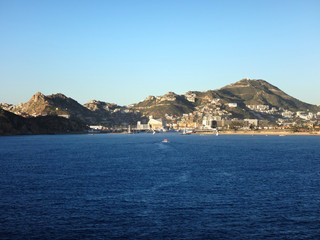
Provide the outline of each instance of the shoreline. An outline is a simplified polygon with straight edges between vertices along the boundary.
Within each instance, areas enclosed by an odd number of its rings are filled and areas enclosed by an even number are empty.
[[[239,130],[237,131],[223,131],[219,132],[219,135],[270,135],[289,136],[320,136],[320,132],[296,132],[278,131],[243,131]],[[207,135],[214,135],[217,133],[213,132],[197,132],[193,134],[195,134],[202,135],[200,134]]]
[[[248,131],[238,130],[236,131],[219,131],[219,135],[264,135],[268,136],[268,135],[289,136],[320,136],[320,131],[308,132],[301,132],[279,131]],[[25,136],[46,135],[80,135],[84,134],[85,135],[106,134],[120,134],[127,135],[125,134],[132,135],[126,132],[97,132],[93,133],[87,132],[68,132],[64,133],[62,132],[58,132],[56,133],[40,133],[34,134],[36,133],[20,134],[0,134],[0,137],[13,136]],[[190,134],[192,135],[216,135],[216,132],[210,131],[200,131],[196,132]],[[133,134],[137,134],[139,133],[135,133]],[[157,134],[161,134],[163,133],[159,133]]]

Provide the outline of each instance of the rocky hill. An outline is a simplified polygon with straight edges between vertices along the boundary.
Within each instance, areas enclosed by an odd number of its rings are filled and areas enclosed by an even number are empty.
[[[94,100],[82,105],[73,99],[66,96],[60,93],[56,94],[48,95],[47,96],[39,92],[37,92],[27,103],[22,103],[17,106],[1,103],[0,107],[15,114],[26,117],[49,116],[59,116],[67,118],[79,120],[89,125],[93,125],[102,124],[109,127],[119,125],[136,124],[137,121],[141,119],[141,114],[115,104]]]
[[[223,110],[225,110],[232,114],[233,117],[242,118],[255,118],[257,115],[248,108],[247,105],[267,105],[271,108],[283,109],[291,111],[311,111],[316,112],[320,111],[318,106],[302,102],[290,96],[278,88],[263,80],[255,80],[243,79],[237,82],[216,90],[201,91],[190,91],[182,95],[178,95],[170,92],[162,96],[155,97],[151,96],[139,103],[134,105],[133,108],[141,111],[145,115],[154,115],[157,117],[163,117],[165,113],[170,115],[181,116],[185,113],[187,113],[201,109],[207,108],[214,104],[219,106]],[[234,108],[229,106],[229,103],[236,103],[238,107]],[[268,115],[262,117],[260,113],[260,118],[268,118]]]
[[[139,119],[139,114],[135,114],[118,105],[94,100],[82,105],[73,99],[66,96],[60,93],[47,96],[39,92],[38,92],[26,103],[19,104],[18,106],[7,104],[1,104],[1,107],[6,110],[21,116],[27,117],[46,116],[59,116],[67,118],[76,119],[80,120],[85,123],[90,125],[101,124],[108,126],[136,123]]]
[[[64,95],[60,93],[46,96],[39,92],[32,96],[32,98],[26,103],[22,103],[17,106],[10,106],[10,108],[6,109],[14,113],[24,116],[44,116],[51,115],[77,118],[84,121],[93,121],[95,117],[93,113],[89,110],[71,98],[69,98]]]
[[[0,108],[0,135],[9,135],[32,134],[49,134],[72,133],[81,133],[87,131],[87,126],[80,122],[73,119],[68,119],[61,117],[53,116],[49,116],[41,117],[43,116],[32,118],[25,118],[4,110]]]
[[[282,108],[287,109],[291,111],[304,111],[308,109],[311,111],[318,111],[319,109],[316,105],[312,105],[301,101],[290,96],[278,88],[263,80],[254,80],[244,79],[232,84],[228,85],[218,90],[214,91],[222,98],[228,101],[232,101],[249,105],[268,105],[271,107]]]
[[[242,119],[251,118],[274,120],[281,116],[283,112],[290,111],[294,112],[303,111],[315,113],[320,111],[318,106],[305,103],[290,96],[278,88],[263,80],[255,80],[243,79],[239,81],[216,90],[201,91],[190,91],[181,95],[170,92],[162,96],[150,96],[137,104],[133,104],[128,107],[120,106],[116,104],[93,100],[83,105],[72,99],[60,93],[46,96],[41,93],[36,93],[27,103],[23,103],[17,106],[6,104],[0,104],[3,109],[24,117],[37,116],[61,116],[72,119],[77,119],[89,125],[101,124],[108,127],[126,125],[132,125],[139,121],[146,119],[150,114],[154,117],[160,117],[168,119],[175,119],[190,114],[201,120],[202,117],[209,114],[226,118],[237,118]],[[265,106],[273,112],[264,111],[256,111],[254,106]]]

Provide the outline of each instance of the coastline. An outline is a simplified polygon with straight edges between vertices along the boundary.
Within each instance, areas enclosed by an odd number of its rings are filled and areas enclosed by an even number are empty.
[[[281,131],[244,131],[238,130],[236,131],[223,131],[219,132],[219,135],[270,135],[289,136],[293,135],[296,136],[320,136],[320,132],[319,131],[315,132],[299,132]],[[217,133],[213,132],[197,132],[193,134],[204,135],[214,135]]]
[[[266,130],[250,131],[240,130],[232,131],[228,130],[230,131],[219,131],[219,135],[264,135],[269,136],[267,135],[289,136],[320,136],[320,131],[306,132],[298,132],[286,131]],[[86,134],[90,135],[101,134],[122,134],[126,135],[127,134],[131,135],[125,131],[121,132],[90,132],[77,131],[73,132],[62,132],[40,133],[12,133],[0,134],[0,137],[11,136],[22,136],[43,135],[69,135]],[[216,131],[196,131],[198,132],[190,133],[193,135],[216,135]]]

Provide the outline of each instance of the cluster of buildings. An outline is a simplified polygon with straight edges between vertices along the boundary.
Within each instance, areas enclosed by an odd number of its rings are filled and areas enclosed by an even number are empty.
[[[222,101],[218,98],[212,98],[205,96],[201,98],[201,104],[197,105],[193,112],[185,113],[180,116],[166,114],[161,118],[156,118],[146,115],[144,120],[136,121],[142,119],[140,114],[143,110],[153,106],[153,102],[149,105],[138,107],[133,105],[126,107],[121,107],[114,104],[109,105],[96,101],[92,101],[85,106],[92,111],[99,110],[99,106],[110,114],[95,121],[95,115],[91,116],[82,116],[88,122],[101,124],[107,126],[111,126],[119,121],[119,128],[130,128],[137,131],[164,131],[171,130],[188,129],[208,131],[216,129],[222,130],[235,129],[247,130],[254,129],[266,129],[299,127],[314,128],[320,126],[318,119],[320,118],[320,112],[315,113],[308,110],[295,112],[290,110],[261,104],[253,105],[244,105],[243,103],[229,102]],[[172,91],[164,95],[156,97],[150,96],[147,100],[156,102],[158,106],[166,105],[166,102],[181,100],[181,96],[177,95]],[[11,111],[23,116],[25,113],[15,111],[15,106],[1,103],[0,107],[6,110]],[[54,110],[58,113],[60,117],[70,118],[67,109],[62,109],[56,108]],[[196,94],[189,92],[183,95],[190,102],[196,102]],[[108,129],[99,125],[92,125],[91,129],[97,131]],[[24,116],[45,116],[47,112],[42,112]],[[136,125],[132,124],[137,121]]]
[[[318,119],[320,116],[320,112],[316,113],[299,111],[298,112],[294,112],[284,109],[278,109],[274,107],[270,107],[269,105],[245,105],[256,118],[241,119],[234,117],[231,111],[226,109],[240,108],[237,103],[226,103],[222,104],[219,99],[213,99],[209,104],[197,108],[194,112],[183,115],[179,117],[166,114],[165,115],[164,119],[160,118],[153,118],[151,115],[148,122],[143,123],[139,121],[136,127],[137,130],[167,130],[171,129],[178,130],[184,128],[188,128],[198,130],[212,130],[217,129],[221,130],[236,129],[246,130],[259,129],[275,129],[279,128],[281,129],[295,126],[304,127],[316,126],[320,125]],[[190,100],[192,100],[193,95],[189,93]],[[264,120],[266,119],[272,119],[270,120]]]

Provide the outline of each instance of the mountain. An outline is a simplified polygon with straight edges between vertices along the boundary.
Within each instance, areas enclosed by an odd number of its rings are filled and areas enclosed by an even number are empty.
[[[233,117],[240,118],[256,118],[257,114],[249,109],[247,105],[268,105],[270,109],[274,107],[274,108],[292,111],[305,111],[318,112],[320,109],[318,106],[305,103],[290,96],[278,88],[263,80],[255,80],[243,79],[239,81],[216,90],[201,91],[190,91],[182,95],[178,95],[170,92],[162,96],[155,97],[151,96],[139,103],[134,105],[133,108],[139,110],[145,115],[154,115],[157,117],[164,117],[165,113],[169,115],[181,116],[185,113],[188,113],[202,109],[209,108],[213,106],[218,107],[222,110],[229,112]],[[259,114],[259,118],[274,118],[274,116]],[[228,103],[236,103],[238,107],[229,107]]]
[[[31,134],[48,134],[71,133],[81,133],[86,131],[87,129],[86,125],[78,121],[72,119],[68,119],[61,117],[53,116],[49,116],[41,117],[43,116],[32,118],[25,118],[4,110],[0,108],[0,135],[8,135]]]
[[[76,101],[71,98],[69,98],[64,95],[60,93],[46,96],[39,92],[32,96],[32,97],[27,103],[23,103],[15,107],[11,107],[11,111],[20,115],[35,116],[39,116],[54,115],[77,118],[84,121],[93,121],[95,116],[91,111],[80,104]]]
[[[319,109],[316,105],[312,105],[301,101],[297,99],[290,96],[278,88],[263,80],[254,80],[244,79],[232,84],[228,85],[220,89],[215,91],[219,95],[224,99],[228,101],[232,101],[249,105],[268,105],[271,107],[281,108],[286,109],[292,111],[303,111],[307,110],[314,111],[318,111]]]
[[[138,121],[147,120],[149,116],[165,118],[168,120],[179,120],[179,118],[187,118],[192,121],[201,122],[203,117],[207,115],[218,116],[224,119],[230,119],[234,118],[243,119],[253,118],[264,119],[275,121],[279,118],[282,118],[283,113],[289,114],[301,111],[315,113],[320,111],[318,106],[306,103],[290,96],[278,88],[263,80],[257,80],[244,79],[216,90],[201,91],[190,91],[180,95],[173,92],[169,92],[161,96],[149,96],[144,100],[136,104],[132,104],[126,107],[111,103],[94,100],[82,105],[73,99],[66,96],[60,93],[47,96],[39,92],[34,95],[27,103],[23,103],[17,106],[6,104],[0,104],[3,109],[9,111],[18,115],[27,117],[34,116],[62,116],[66,118],[75,119],[79,120],[89,125],[101,124],[108,127],[128,125],[134,125]],[[265,110],[258,109],[262,106]]]

